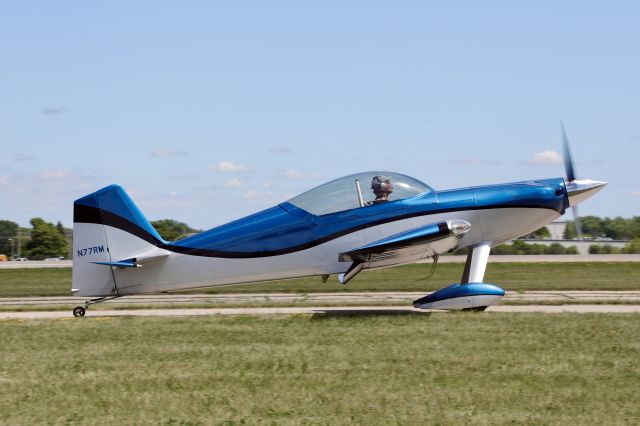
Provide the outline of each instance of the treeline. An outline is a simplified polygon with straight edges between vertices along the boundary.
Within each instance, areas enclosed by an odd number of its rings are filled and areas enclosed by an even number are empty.
[[[617,247],[613,247],[605,243],[603,244],[594,244],[589,246],[589,253],[592,254],[640,254],[640,237],[637,237],[628,243],[622,248]]]
[[[190,227],[185,223],[170,219],[161,219],[163,220],[151,221],[152,225],[165,240],[170,241],[176,241],[183,238],[200,231]]]
[[[31,228],[20,228],[18,224],[14,222],[6,220],[0,220],[0,254],[4,254],[8,256],[12,256],[12,248],[14,257],[24,257],[36,260],[57,257],[68,257],[70,252],[71,240],[71,230],[66,228],[59,222],[55,225],[40,218],[34,218],[30,220]]]
[[[515,240],[510,244],[502,244],[491,249],[491,254],[498,255],[550,255],[573,254],[579,254],[577,247],[573,246],[565,247],[558,243],[553,243],[549,245],[524,243],[524,241]]]
[[[40,260],[48,258],[71,258],[72,230],[63,226],[61,222],[55,224],[47,222],[40,218],[34,218],[30,220],[31,228],[21,228],[17,223],[6,220],[0,220],[0,253],[9,257],[21,257],[33,260]],[[169,219],[164,219],[150,222],[162,237],[168,241],[176,241],[198,231],[181,222]]]
[[[635,216],[631,218],[624,218],[620,217],[612,218],[602,218],[595,216],[585,216],[580,219],[583,237],[589,237],[594,239],[599,238],[610,238],[614,240],[632,240],[640,237],[640,216]],[[566,239],[572,239],[577,238],[577,235],[574,221],[568,221],[565,236]]]
[[[72,230],[63,226],[59,221],[55,225],[40,218],[30,219],[31,228],[20,228],[17,223],[6,220],[0,220],[0,254],[11,255],[11,245],[17,257],[17,248],[21,247],[20,256],[35,260],[56,257],[71,258]],[[621,217],[611,218],[602,218],[595,216],[586,216],[581,219],[583,238],[609,238],[615,240],[632,240],[622,249],[609,246],[604,242],[590,246],[589,252],[593,254],[640,253],[640,215],[627,219]],[[512,254],[517,255],[540,254],[578,254],[576,246],[565,247],[557,243],[549,245],[525,243],[515,239],[511,244],[503,244],[492,249],[492,254]],[[162,238],[168,241],[177,241],[199,231],[182,222],[170,219],[150,221]],[[550,236],[548,229],[543,227],[523,238],[546,238]],[[568,221],[565,235],[566,239],[577,238],[574,221]]]
[[[494,247],[491,250],[491,255],[543,255],[580,254],[576,246],[565,247],[558,243],[554,243],[548,246],[543,244],[527,243],[520,240],[513,240],[513,243],[504,243]],[[463,248],[453,252],[454,255],[467,255],[469,248]]]

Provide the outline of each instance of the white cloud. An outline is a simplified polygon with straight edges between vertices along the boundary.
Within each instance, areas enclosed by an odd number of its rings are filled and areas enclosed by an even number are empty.
[[[311,179],[321,179],[324,177],[323,176],[317,173],[303,173],[295,169],[289,169],[283,173],[283,176],[288,179],[294,180]]]
[[[223,186],[226,188],[235,189],[241,189],[246,187],[246,185],[236,177],[225,182]]]
[[[292,150],[289,148],[285,146],[277,146],[270,148],[268,151],[271,153],[283,155],[290,154],[292,153]]]
[[[189,155],[185,151],[179,150],[157,149],[156,149],[151,152],[151,156],[156,157],[180,157]]]
[[[304,177],[302,173],[294,169],[289,169],[291,170],[287,170],[284,174],[285,177],[289,179],[295,179],[293,180],[299,179],[303,179],[303,177]]]
[[[74,200],[100,188],[110,182],[103,177],[97,176],[89,169],[77,169],[71,170],[55,169],[42,171],[37,173],[23,172],[13,172],[0,176],[0,206],[20,221],[26,223],[26,218],[37,216],[42,217],[49,221],[61,220],[66,224],[70,224],[72,220],[73,204]]]
[[[216,165],[212,165],[208,167],[209,171],[213,171],[229,173],[236,172],[246,172],[251,169],[246,165],[240,164],[235,163],[231,161],[221,161]]]
[[[635,191],[637,192],[633,192],[632,191],[631,196],[638,198],[640,198],[640,191]]]
[[[548,150],[536,153],[535,153],[533,157],[528,161],[529,164],[536,165],[552,165],[563,164],[563,156],[559,153],[555,151],[551,150]]]

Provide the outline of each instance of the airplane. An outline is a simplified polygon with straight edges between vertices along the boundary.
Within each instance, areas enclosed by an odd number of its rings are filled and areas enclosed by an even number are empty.
[[[576,178],[566,133],[562,126],[566,178],[555,178],[437,191],[419,180],[399,173],[378,171],[353,174],[326,183],[268,209],[177,241],[164,241],[121,186],[111,185],[74,201],[73,265],[72,294],[94,298],[73,309],[73,316],[82,317],[90,305],[122,296],[316,276],[326,282],[331,275],[337,275],[340,282],[346,284],[363,270],[413,263],[425,259],[434,259],[434,265],[441,254],[464,248],[469,248],[461,281],[413,301],[415,309],[483,310],[499,301],[506,293],[500,286],[483,282],[491,247],[534,231],[563,215],[568,207],[572,207],[578,225],[577,205],[604,188],[607,182]]]

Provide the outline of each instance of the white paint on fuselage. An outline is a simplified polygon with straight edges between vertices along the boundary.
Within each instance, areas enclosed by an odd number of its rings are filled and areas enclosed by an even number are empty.
[[[172,252],[169,256],[137,268],[113,268],[119,295],[147,293],[204,287],[209,287],[319,275],[344,273],[351,263],[338,261],[338,254],[417,227],[448,220],[465,220],[471,224],[471,229],[461,239],[459,247],[471,246],[489,241],[494,245],[531,232],[558,217],[558,213],[548,209],[526,208],[503,208],[505,209],[472,210],[422,216],[391,222],[354,232],[308,249],[288,254],[258,258],[236,259],[195,256]],[[104,226],[112,261],[130,258],[152,247],[149,243],[127,232],[108,226]],[[86,264],[86,259],[74,257],[74,287],[79,289],[78,296],[104,296],[105,285],[93,287],[92,280],[97,276],[101,276],[109,266]],[[74,224],[86,231],[86,227],[102,228],[104,225],[88,224]],[[97,229],[87,235],[100,235]],[[92,244],[87,240],[84,244]]]

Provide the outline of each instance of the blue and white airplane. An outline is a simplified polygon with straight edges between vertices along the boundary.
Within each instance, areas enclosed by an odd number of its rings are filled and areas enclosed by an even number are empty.
[[[174,242],[166,241],[161,237],[120,186],[111,185],[74,202],[73,270],[72,293],[78,296],[96,297],[73,309],[74,316],[84,316],[89,305],[122,296],[313,276],[320,276],[324,282],[334,273],[344,285],[362,270],[410,263],[429,258],[436,260],[440,254],[467,247],[469,252],[461,281],[415,301],[414,306],[421,309],[483,310],[499,301],[506,293],[499,286],[482,283],[491,247],[532,232],[564,214],[566,210],[591,197],[605,186],[607,182],[576,178],[563,128],[567,177],[438,191],[414,178],[396,173],[375,171],[351,175],[334,180],[261,212]]]

